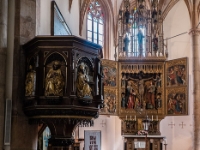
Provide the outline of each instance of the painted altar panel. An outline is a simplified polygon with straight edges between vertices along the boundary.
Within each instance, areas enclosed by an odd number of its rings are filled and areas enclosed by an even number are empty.
[[[107,87],[104,87],[104,100],[103,107],[100,111],[101,114],[112,115],[116,115],[117,113],[117,108],[118,102],[116,101],[118,96],[117,93],[116,89],[112,89]]]
[[[188,85],[188,71],[187,62],[187,58],[181,58],[179,59],[171,60],[167,62],[166,63],[166,68],[165,72],[166,78],[165,77],[166,83],[166,87],[184,86],[186,86]]]
[[[188,111],[188,105],[187,101],[188,97],[187,90],[188,92],[187,87],[175,87],[177,88],[173,87],[175,88],[168,88],[166,91],[166,97],[167,103],[166,108],[167,106],[166,113],[168,115],[187,115]]]
[[[165,80],[166,94],[165,98],[166,104],[166,115],[176,115],[174,116],[181,115],[187,115],[188,113],[188,67],[187,58],[179,58],[181,59],[171,60],[167,62],[166,61],[165,72]]]
[[[117,92],[119,83],[118,82],[118,62],[117,62],[110,60],[103,59],[101,60],[102,66],[103,77],[104,93],[104,99],[103,108],[101,108],[100,113],[100,114],[111,115],[117,115],[118,113],[118,96]]]

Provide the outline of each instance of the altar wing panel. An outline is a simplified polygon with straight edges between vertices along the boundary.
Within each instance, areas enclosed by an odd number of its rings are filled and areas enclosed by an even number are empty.
[[[100,111],[100,114],[111,115],[118,115],[118,107],[119,103],[118,98],[118,94],[117,94],[119,82],[118,75],[118,62],[110,60],[103,59],[101,60],[102,66],[103,77],[104,93],[104,102],[103,107]]]
[[[165,98],[166,106],[166,115],[176,115],[174,116],[183,115],[187,115],[188,113],[188,89],[189,85],[188,74],[188,60],[186,56],[185,58],[183,58],[167,61],[165,65],[165,94],[166,92]]]

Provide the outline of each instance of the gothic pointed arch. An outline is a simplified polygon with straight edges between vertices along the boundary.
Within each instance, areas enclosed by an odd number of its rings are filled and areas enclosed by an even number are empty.
[[[109,52],[111,40],[110,39],[111,32],[112,30],[114,34],[115,29],[114,20],[114,13],[112,4],[111,0],[98,0],[98,1],[101,6],[103,14],[104,22],[104,32],[103,30],[104,35],[103,46],[104,58],[109,58],[110,56],[110,52]],[[84,0],[82,3],[80,13],[80,19],[79,30],[79,34],[82,35],[83,28],[83,24],[85,17],[86,19],[88,9],[90,4],[92,0]]]
[[[191,20],[192,17],[192,5],[191,1],[185,0],[184,1],[187,7],[189,14]]]
[[[69,13],[71,11],[71,7],[73,2],[73,0],[69,0]]]
[[[161,7],[162,16],[163,20],[164,20],[168,13],[179,0],[170,0],[170,2],[166,4],[164,2],[163,5]]]

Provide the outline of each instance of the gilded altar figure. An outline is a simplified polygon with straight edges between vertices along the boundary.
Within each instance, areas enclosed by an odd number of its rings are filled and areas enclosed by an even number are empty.
[[[136,79],[138,86],[139,93],[140,97],[140,100],[143,101],[144,100],[145,88],[145,82],[149,80],[152,80],[154,78],[143,79],[141,75],[139,75],[139,79],[137,81]]]
[[[32,66],[30,64],[29,69],[29,71],[26,76],[25,85],[25,96],[34,96],[34,91],[35,91],[34,87],[35,83],[35,71],[32,70]]]
[[[61,69],[60,70],[61,65],[59,61],[54,61],[52,66],[48,72],[46,76],[45,83],[45,96],[62,96],[63,94],[63,88],[65,84]]]
[[[89,81],[89,79],[87,74],[86,65],[83,63],[81,63],[78,68],[77,77],[76,84],[77,92],[77,96],[80,98],[86,97],[90,98],[92,96],[91,94],[92,90],[88,83]]]
[[[149,107],[154,108],[155,108],[155,92],[156,88],[153,82],[154,81],[150,81],[149,86],[147,88],[147,102],[152,105]]]

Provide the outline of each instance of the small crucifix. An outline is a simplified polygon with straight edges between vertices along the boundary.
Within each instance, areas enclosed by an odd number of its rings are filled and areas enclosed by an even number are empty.
[[[176,125],[171,122],[171,124],[167,124],[171,126],[171,128],[174,128],[172,127]]]
[[[106,121],[105,123],[103,119],[101,123],[101,124],[103,128],[105,124],[106,126]]]
[[[183,121],[180,125],[179,123],[179,126],[183,126],[182,127],[182,130],[184,125],[185,126],[187,125],[183,124]]]

